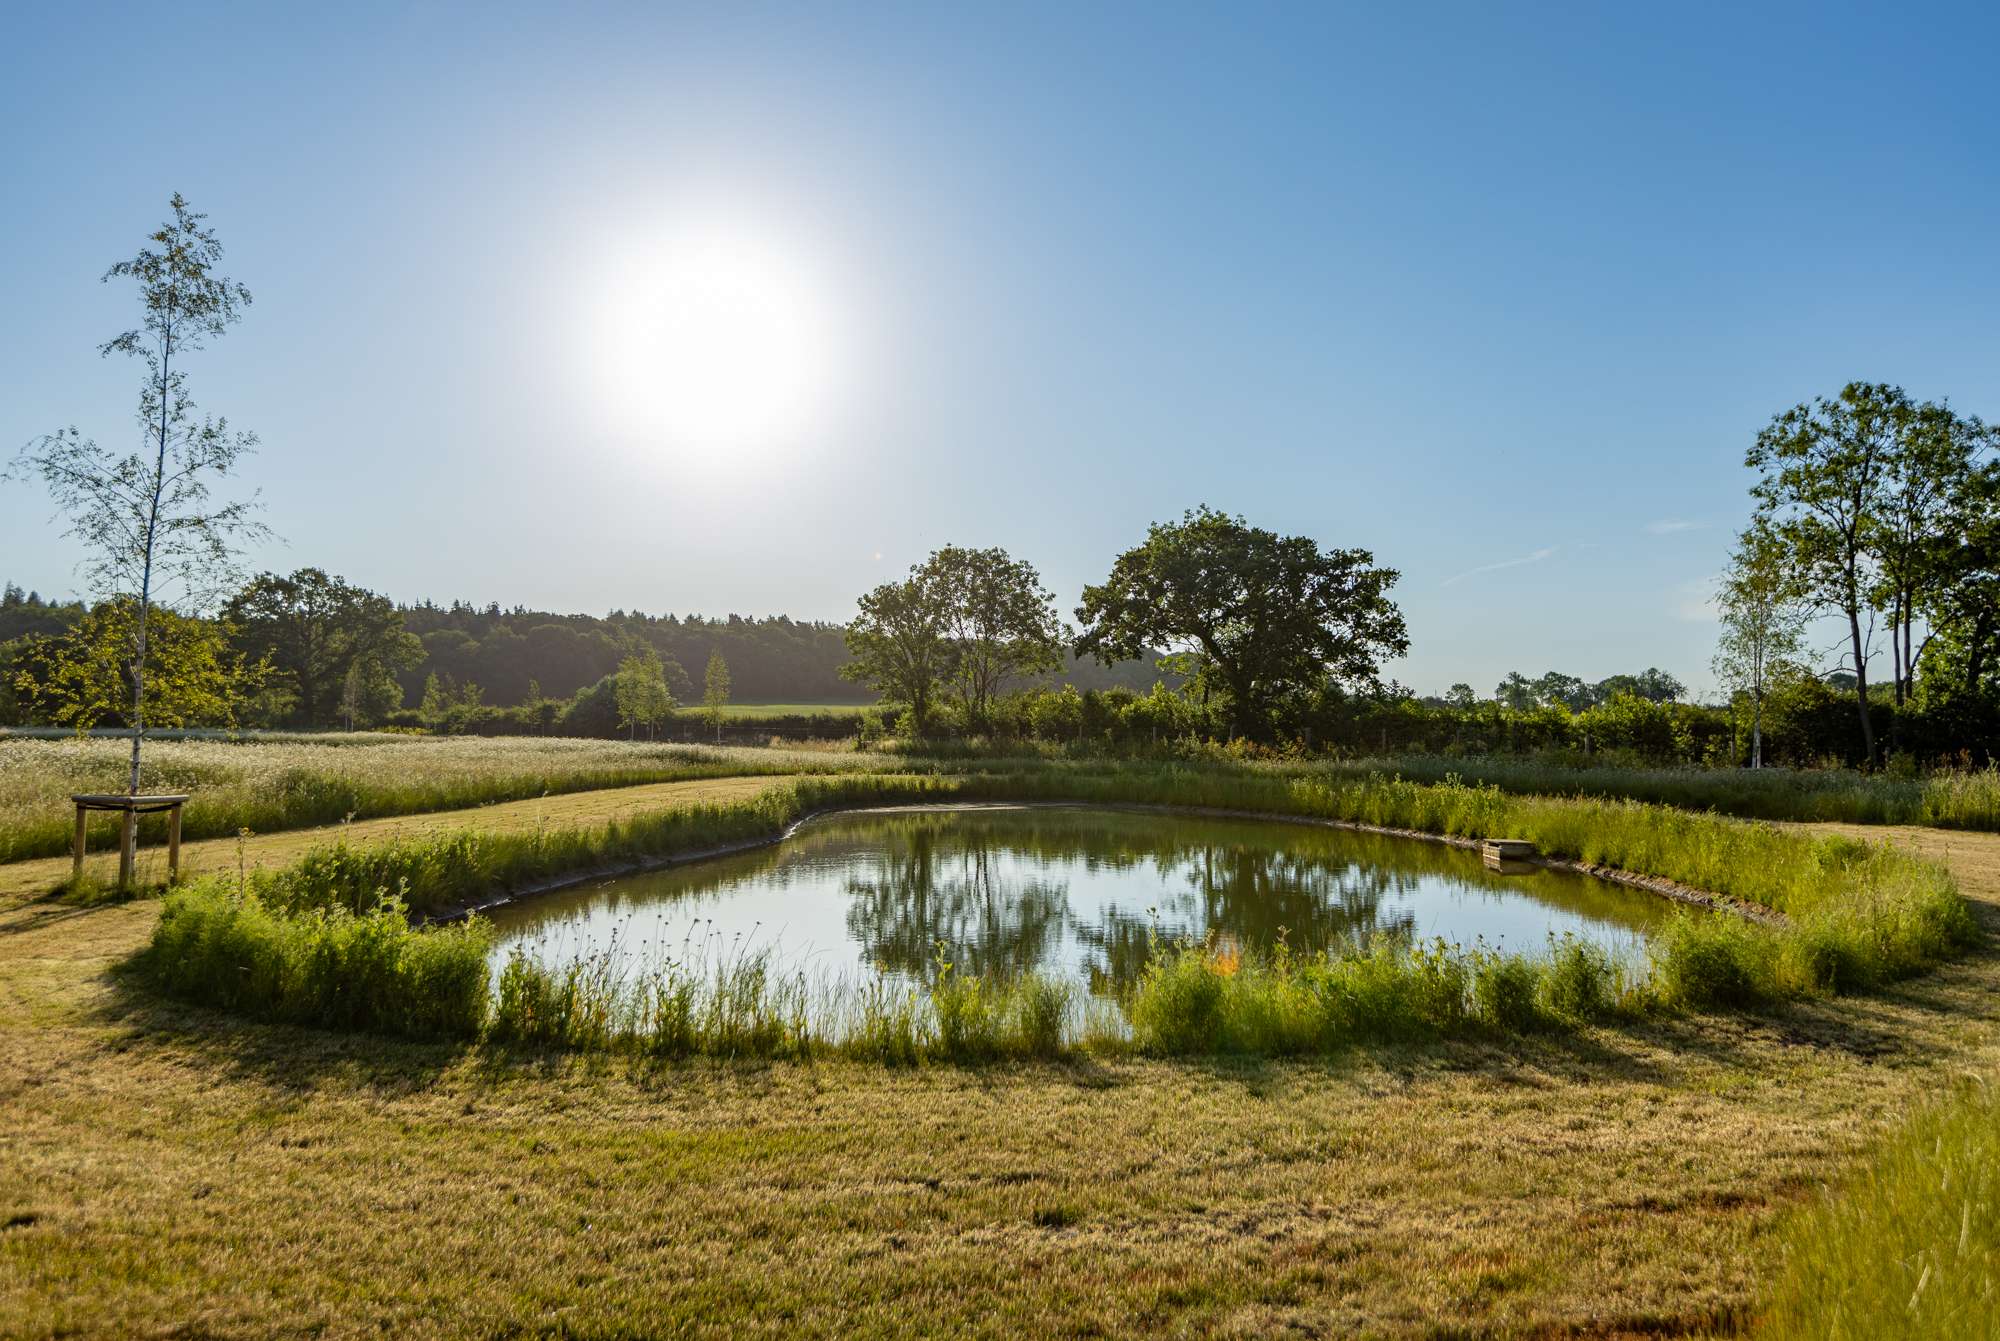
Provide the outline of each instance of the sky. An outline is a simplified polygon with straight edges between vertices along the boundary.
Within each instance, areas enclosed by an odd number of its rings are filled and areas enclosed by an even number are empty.
[[[323,568],[400,600],[846,619],[856,596],[945,544],[1000,545],[1035,564],[1065,609],[1154,523],[1204,503],[1392,566],[1413,646],[1389,672],[1424,693],[1555,669],[1593,679],[1657,664],[1703,690],[1715,634],[1707,594],[1749,509],[1743,452],[1774,413],[1862,378],[2000,419],[1999,10],[1910,6],[702,6],[19,6],[0,45],[0,453],[62,426],[132,447],[139,366],[95,351],[137,318],[130,287],[97,280],[159,223],[175,190],[207,214],[255,301],[241,324],[187,363],[196,401],[262,440],[234,489],[259,491],[278,543],[247,556],[253,569]],[[0,483],[0,576],[51,595],[78,591],[77,558],[36,487]]]

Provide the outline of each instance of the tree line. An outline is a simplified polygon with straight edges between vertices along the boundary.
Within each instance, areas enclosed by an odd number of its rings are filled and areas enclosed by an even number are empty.
[[[869,730],[1106,741],[1192,737],[1335,748],[1410,747],[1463,749],[1616,748],[1688,762],[1764,761],[1767,725],[1779,755],[1878,764],[1888,750],[1924,760],[1994,757],[2000,731],[2000,434],[1942,402],[1918,402],[1898,387],[1859,382],[1776,415],[1746,451],[1754,509],[1717,596],[1724,628],[1713,665],[1732,695],[1726,710],[1680,704],[1681,683],[1655,668],[1594,682],[1552,671],[1533,681],[1512,672],[1484,702],[1465,684],[1424,702],[1380,672],[1409,646],[1403,617],[1388,593],[1399,577],[1367,552],[1276,533],[1204,506],[1151,526],[1062,621],[1034,566],[1001,550],[950,546],[860,597],[850,624],[612,612],[603,618],[469,604],[401,606],[315,567],[241,579],[236,560],[263,533],[255,500],[213,496],[257,438],[194,409],[186,360],[243,318],[251,293],[215,270],[222,252],[214,233],[177,193],[166,221],[104,277],[136,284],[141,319],[99,348],[140,361],[138,449],[122,455],[69,427],[37,439],[8,472],[43,484],[84,549],[93,602],[52,603],[9,584],[0,595],[0,722],[129,727],[134,792],[146,725],[419,726],[430,729],[653,733],[694,691],[686,666],[703,666],[702,699],[718,733],[727,699],[833,701],[861,682],[889,706]],[[1829,750],[1823,711],[1835,691],[1849,698],[1854,731]],[[1839,649],[1808,646],[1815,618],[1840,621]],[[1886,636],[1889,683],[1870,679]]]

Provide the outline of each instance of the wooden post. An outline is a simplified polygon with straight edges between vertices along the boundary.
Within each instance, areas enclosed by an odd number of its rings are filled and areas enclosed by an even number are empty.
[[[73,879],[80,879],[83,871],[86,852],[87,809],[80,801],[76,806],[76,815],[73,845]]]
[[[170,885],[178,882],[182,823],[182,807],[177,803],[170,808],[168,818],[168,877]]]
[[[137,814],[132,808],[122,810],[119,884],[120,888],[128,888],[133,884],[136,853]]]

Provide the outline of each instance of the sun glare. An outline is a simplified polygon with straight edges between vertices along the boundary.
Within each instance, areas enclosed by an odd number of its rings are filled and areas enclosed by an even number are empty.
[[[596,341],[602,394],[622,429],[666,448],[687,452],[691,465],[718,453],[755,453],[805,447],[830,411],[838,380],[832,303],[825,281],[800,248],[775,235],[734,224],[687,228],[653,240],[612,266]]]

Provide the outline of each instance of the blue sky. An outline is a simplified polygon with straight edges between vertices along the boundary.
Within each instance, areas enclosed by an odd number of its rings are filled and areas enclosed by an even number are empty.
[[[1862,377],[2000,418],[2000,97],[1989,66],[2000,28],[1991,9],[1655,7],[705,7],[40,7],[13,13],[1,56],[0,447],[72,422],[106,442],[128,442],[136,366],[98,360],[94,346],[133,321],[130,293],[95,281],[159,220],[174,189],[210,214],[255,302],[245,322],[191,365],[198,400],[264,440],[246,475],[287,544],[252,556],[257,567],[321,566],[399,598],[845,618],[855,595],[945,543],[999,544],[1037,563],[1066,608],[1150,522],[1203,502],[1394,565],[1414,647],[1393,672],[1423,691],[1555,668],[1593,678],[1657,663],[1703,686],[1713,637],[1702,596],[1747,508],[1742,451],[1773,412]],[[627,336],[651,275],[693,219],[803,273],[820,362],[808,413],[756,442],[705,440],[661,410],[674,359]],[[0,576],[58,593],[77,581],[39,493],[0,486]]]

